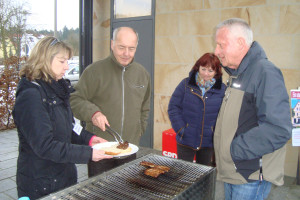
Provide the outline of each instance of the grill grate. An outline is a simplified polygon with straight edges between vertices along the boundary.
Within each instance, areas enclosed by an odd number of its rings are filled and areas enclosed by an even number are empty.
[[[76,200],[98,200],[103,199],[108,200],[147,199],[152,200],[162,199],[214,199],[215,185],[215,168],[210,167],[162,156],[153,154],[149,154],[119,167],[113,170],[115,172],[109,173],[109,172],[104,176],[99,175],[87,183],[83,182],[60,192],[50,195],[47,199]],[[170,167],[170,171],[155,178],[144,175],[144,171],[146,167],[140,165],[140,161],[146,161],[154,163],[158,165],[162,165]]]

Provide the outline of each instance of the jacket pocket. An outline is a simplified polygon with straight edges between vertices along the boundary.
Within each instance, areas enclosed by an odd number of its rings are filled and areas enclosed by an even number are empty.
[[[237,161],[233,160],[235,165],[236,171],[242,175],[247,181],[248,183],[249,181],[249,176],[260,168],[259,163],[260,158],[255,158],[257,159],[247,160]]]
[[[131,103],[134,105],[137,104],[137,105],[141,105],[145,95],[147,91],[147,84],[145,83],[132,83],[128,81],[128,87],[129,85],[128,89],[131,90],[127,93],[131,94],[130,96],[132,101],[136,101]]]
[[[178,132],[177,131],[177,136],[178,136],[181,141],[184,135],[185,128],[189,126],[188,125],[187,123],[184,127],[180,128]]]

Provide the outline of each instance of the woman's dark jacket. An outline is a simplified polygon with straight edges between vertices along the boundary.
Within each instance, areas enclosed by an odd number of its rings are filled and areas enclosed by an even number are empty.
[[[217,79],[215,84],[205,93],[204,97],[202,97],[200,88],[196,84],[195,78],[196,72],[191,71],[188,78],[183,79],[177,87],[172,95],[169,103],[168,112],[172,127],[176,133],[176,140],[178,144],[185,145],[194,149],[199,149],[202,147],[213,147],[213,135],[214,129],[216,122],[217,116],[223,99],[226,86],[223,84],[221,79]]]
[[[74,163],[87,163],[92,157],[92,148],[87,145],[93,135],[83,129],[79,137],[73,130],[73,116],[68,102],[66,103],[56,95],[48,83],[41,81],[37,84],[36,82],[29,82],[26,78],[22,78],[19,83],[16,95],[16,100],[13,112],[14,120],[17,126],[19,139],[19,155],[17,163],[17,187],[19,197],[24,196],[28,196],[32,200],[72,185],[77,182],[77,171]],[[77,145],[79,144],[87,144],[85,145]]]

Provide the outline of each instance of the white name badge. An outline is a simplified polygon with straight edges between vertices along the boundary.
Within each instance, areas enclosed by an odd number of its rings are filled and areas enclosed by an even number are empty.
[[[79,123],[74,123],[76,124],[72,124],[74,125],[73,130],[77,135],[80,135],[83,128]]]

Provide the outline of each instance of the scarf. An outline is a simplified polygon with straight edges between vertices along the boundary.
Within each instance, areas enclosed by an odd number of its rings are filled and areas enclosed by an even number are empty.
[[[53,79],[49,85],[52,90],[53,90],[56,95],[64,101],[65,106],[68,106],[69,104],[70,92],[71,94],[74,90],[70,83],[64,79],[61,79],[57,81],[54,80]]]
[[[215,83],[216,82],[215,78],[210,79],[212,80],[205,81],[200,77],[199,72],[197,72],[195,78],[197,86],[199,87],[202,92],[202,96],[204,96],[205,92],[209,90]]]

